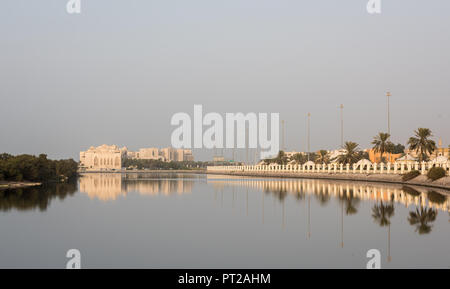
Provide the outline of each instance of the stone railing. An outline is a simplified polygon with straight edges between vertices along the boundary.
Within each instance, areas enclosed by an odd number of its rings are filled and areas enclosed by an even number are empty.
[[[430,162],[416,162],[407,164],[401,163],[388,164],[383,163],[349,164],[339,164],[335,163],[331,164],[315,164],[293,165],[256,165],[234,166],[208,166],[206,171],[217,172],[249,172],[288,173],[310,173],[359,174],[392,174],[401,175],[416,170],[418,171],[423,175],[427,174],[428,170],[433,167],[443,167],[449,176],[450,162],[443,164],[434,164]]]

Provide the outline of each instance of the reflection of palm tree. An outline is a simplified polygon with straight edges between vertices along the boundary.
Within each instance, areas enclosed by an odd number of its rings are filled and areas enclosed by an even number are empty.
[[[374,206],[372,209],[372,216],[376,223],[380,225],[381,227],[390,225],[391,224],[390,219],[394,214],[394,207],[392,203],[386,205],[381,201],[380,205],[376,204]]]
[[[325,206],[328,203],[331,198],[331,196],[327,193],[323,192],[315,195],[316,198],[319,202],[321,206]]]
[[[351,189],[346,191],[344,195],[340,196],[339,195],[339,200],[341,203],[341,246],[343,249],[344,245],[344,203],[345,205],[345,214],[348,215],[352,215],[357,213],[358,212],[357,207],[360,201],[360,199],[355,197],[352,190]]]
[[[411,225],[416,226],[416,230],[415,231],[422,235],[423,234],[427,234],[431,232],[432,227],[433,226],[428,223],[434,222],[436,218],[437,214],[437,210],[430,208],[426,208],[420,207],[420,209],[416,207],[416,211],[411,211],[409,214],[408,220]]]
[[[349,190],[346,194],[339,198],[341,202],[345,203],[345,211],[346,215],[353,215],[357,213],[358,212],[357,208],[360,202],[360,199],[354,196],[353,190]]]
[[[390,231],[391,233],[390,227],[391,223],[390,219],[394,216],[395,212],[395,210],[393,202],[393,197],[392,195],[390,204],[386,205],[381,201],[380,205],[377,204],[376,203],[372,209],[372,216],[376,223],[378,223],[381,227],[388,226],[388,262],[392,261],[391,260],[390,247]]]

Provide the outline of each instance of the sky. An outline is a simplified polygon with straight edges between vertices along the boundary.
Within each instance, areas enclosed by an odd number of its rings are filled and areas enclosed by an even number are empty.
[[[79,158],[79,151],[103,144],[116,144],[134,150],[144,147],[170,147],[171,132],[176,128],[170,125],[171,116],[179,111],[193,115],[193,104],[202,104],[205,112],[231,113],[240,112],[277,112],[287,124],[286,149],[291,150],[306,150],[306,113],[311,112],[311,150],[339,148],[340,143],[340,103],[344,104],[344,139],[354,141],[366,148],[378,132],[387,131],[386,90],[391,92],[391,132],[393,141],[405,144],[418,126],[432,129],[436,141],[441,137],[445,146],[450,144],[450,0],[382,0],[382,14],[372,16],[366,12],[366,0],[128,0],[81,0],[81,14],[67,14],[65,0],[3,0],[0,5],[0,152],[37,154],[45,153],[52,158]],[[211,158],[213,151],[194,150],[195,159],[205,160]]]

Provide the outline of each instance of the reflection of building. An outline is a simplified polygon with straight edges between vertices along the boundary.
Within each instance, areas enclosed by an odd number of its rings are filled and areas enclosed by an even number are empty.
[[[105,144],[97,147],[91,147],[86,151],[80,152],[80,168],[88,170],[120,170],[122,165],[122,159],[126,156],[127,148],[125,147],[120,149],[115,145],[109,146]]]
[[[116,200],[118,196],[125,196],[130,192],[137,192],[143,195],[150,195],[154,196],[190,193],[194,183],[194,179],[172,179],[168,178],[162,179],[152,179],[140,178],[135,174],[100,173],[88,173],[81,176],[79,180],[79,185],[80,191],[87,194],[91,199],[96,198],[103,201],[112,200]],[[168,177],[174,177],[169,175],[168,175]]]
[[[91,199],[96,198],[103,201],[108,200],[115,200],[118,196],[127,194],[125,193],[127,192],[122,190],[122,178],[121,174],[110,174],[97,173],[93,174],[85,174],[80,177],[79,182],[79,191],[89,194],[88,195]]]

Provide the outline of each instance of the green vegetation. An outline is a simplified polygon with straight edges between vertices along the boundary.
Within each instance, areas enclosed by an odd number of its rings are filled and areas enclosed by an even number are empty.
[[[443,168],[439,167],[433,167],[428,171],[427,176],[430,179],[434,181],[439,179],[446,176],[446,172]]]
[[[26,154],[14,156],[9,154],[4,153],[0,155],[0,181],[36,181],[41,182],[58,181],[62,179],[67,179],[75,177],[77,174],[78,163],[72,159],[62,160],[49,160],[45,154],[40,154],[38,157]]]
[[[328,152],[325,150],[320,150],[317,155],[317,159],[316,157],[315,162],[319,164],[324,164],[322,163],[328,164],[330,161]]]
[[[412,171],[407,173],[402,176],[402,180],[405,182],[413,179],[417,177],[421,174],[420,172],[416,170],[412,170]]]
[[[393,145],[392,152],[394,154],[403,154],[405,150],[405,146],[399,143],[395,145]]]
[[[293,161],[297,164],[303,165],[305,163],[309,160],[317,163],[322,156],[319,155],[315,153],[297,153],[290,157],[286,156],[284,151],[279,151],[277,157],[273,158],[269,158],[264,160],[264,163],[267,165],[274,163],[281,165],[285,165],[292,161]],[[323,150],[320,151],[325,153],[327,156],[327,151]]]
[[[381,154],[381,158],[383,159],[383,155],[386,153],[392,153],[395,145],[391,142],[389,141],[390,135],[390,134],[381,132],[376,136],[375,136],[372,142],[374,151]]]
[[[344,149],[346,150],[345,154],[339,155],[336,159],[337,162],[341,164],[352,164],[357,162],[361,159],[362,153],[359,149],[358,147],[359,145],[358,144],[354,142],[349,141],[347,142],[346,142],[343,148]]]
[[[432,153],[436,148],[436,145],[434,141],[429,139],[432,135],[432,133],[430,129],[426,128],[418,128],[415,132],[415,136],[410,138],[408,142],[409,148],[412,150],[416,151],[417,154],[418,152],[420,162],[428,160],[428,155]]]
[[[165,162],[161,160],[156,160],[134,159],[124,159],[122,166],[128,169],[136,169],[143,170],[141,169],[162,170],[188,170],[192,169],[203,168],[213,163],[203,162],[195,162],[191,161],[179,162]]]

